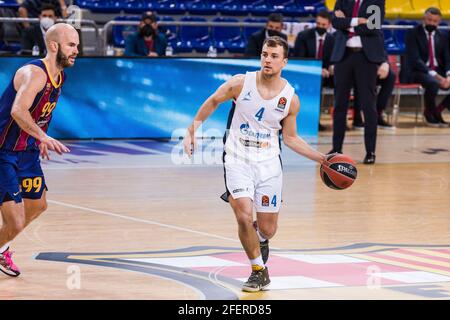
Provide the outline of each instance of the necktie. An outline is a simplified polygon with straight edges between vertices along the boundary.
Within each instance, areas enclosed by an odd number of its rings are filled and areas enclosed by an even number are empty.
[[[434,51],[432,40],[432,36],[433,37],[431,32],[429,32],[428,42],[429,58],[429,62],[430,68],[431,70],[435,70]]]
[[[353,8],[352,14],[352,18],[357,18],[358,16],[358,14],[360,6],[360,0],[356,0],[354,5]],[[349,32],[349,38],[351,38],[355,36],[355,33],[353,32]]]
[[[316,58],[321,60],[323,57],[323,39],[319,39],[319,45],[317,53]]]

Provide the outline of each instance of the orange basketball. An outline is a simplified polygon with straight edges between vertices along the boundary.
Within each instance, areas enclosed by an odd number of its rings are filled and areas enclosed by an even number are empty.
[[[327,155],[327,160],[321,165],[320,170],[320,174],[323,182],[329,187],[333,189],[340,190],[345,189],[351,186],[355,180],[357,176],[357,171],[354,160],[348,156],[343,154],[334,153]]]

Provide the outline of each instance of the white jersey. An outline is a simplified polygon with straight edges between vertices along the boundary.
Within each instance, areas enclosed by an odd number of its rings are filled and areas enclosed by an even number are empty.
[[[225,153],[243,159],[251,161],[264,161],[277,157],[280,153],[279,131],[282,127],[280,122],[288,115],[291,102],[294,95],[294,88],[287,82],[284,88],[277,96],[270,100],[265,100],[261,97],[257,88],[256,79],[257,72],[246,72],[244,85],[239,96],[233,103],[233,108],[230,113],[225,144]]]

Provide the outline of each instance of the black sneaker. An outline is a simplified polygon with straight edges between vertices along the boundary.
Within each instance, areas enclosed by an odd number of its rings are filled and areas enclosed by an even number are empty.
[[[449,127],[449,123],[446,122],[443,118],[441,113],[439,112],[437,112],[435,116],[436,119],[439,123],[439,127],[445,128]]]
[[[364,130],[364,126],[365,127],[363,122],[354,122],[353,125],[353,129],[356,130]]]
[[[382,118],[379,118],[378,121],[378,127],[382,129],[393,130],[397,129],[393,126],[391,125]]]
[[[248,280],[244,284],[242,288],[242,291],[249,292],[256,292],[261,291],[268,287],[270,283],[270,280],[267,266],[263,269],[258,271],[252,271],[252,272]]]
[[[371,152],[370,152],[368,153],[367,153],[363,161],[364,164],[368,164],[371,165],[375,163],[375,159],[376,159],[375,153]]]
[[[440,124],[438,120],[433,115],[426,113],[424,113],[423,118],[424,122],[427,126],[434,127],[440,127]]]

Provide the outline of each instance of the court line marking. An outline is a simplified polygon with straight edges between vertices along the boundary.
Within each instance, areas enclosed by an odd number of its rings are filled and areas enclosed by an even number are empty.
[[[161,223],[154,221],[145,219],[137,218],[111,212],[89,208],[59,201],[51,200],[47,200],[47,202],[62,206],[90,212],[103,215],[108,216],[124,219],[132,221],[164,227],[180,231],[183,231],[199,235],[230,241],[240,243],[240,241],[235,239],[228,238],[213,234],[173,225]]]

